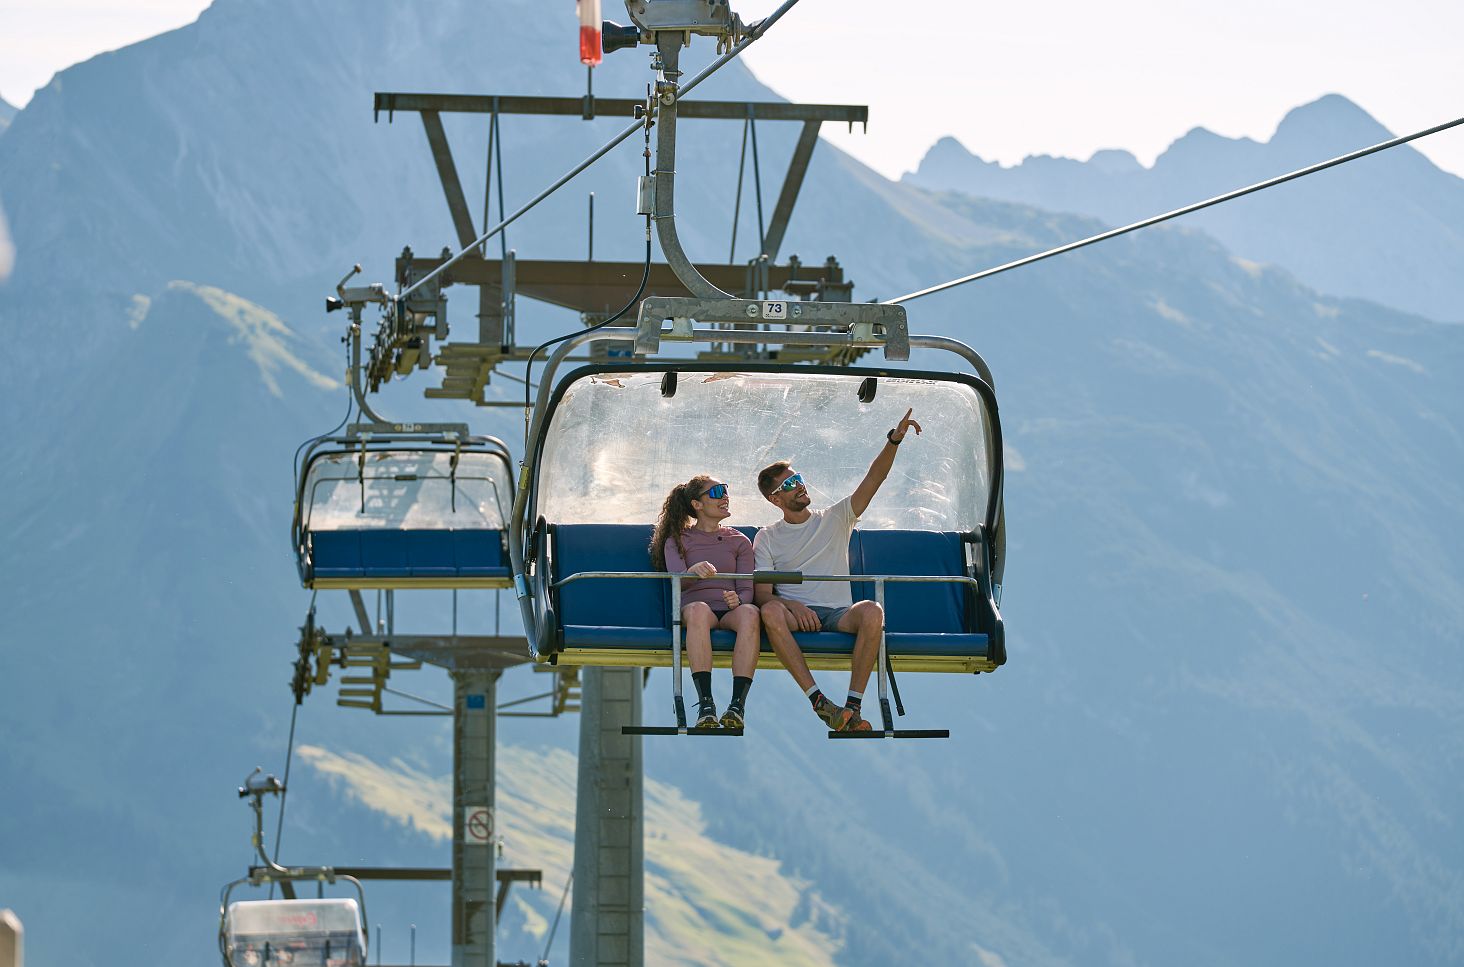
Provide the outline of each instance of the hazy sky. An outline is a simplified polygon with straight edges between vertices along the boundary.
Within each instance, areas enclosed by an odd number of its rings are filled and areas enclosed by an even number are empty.
[[[1099,147],[1126,147],[1146,163],[1189,128],[1202,125],[1222,134],[1267,139],[1286,110],[1331,91],[1348,96],[1398,134],[1464,115],[1464,60],[1455,48],[1464,31],[1464,0],[1226,0],[1114,0],[1051,0],[1039,4],[962,2],[958,0],[805,0],[745,56],[756,73],[780,93],[794,100],[869,104],[872,120],[867,136],[825,129],[829,139],[892,178],[913,167],[933,140],[950,133],[983,157],[1010,163],[1041,153],[1086,158]],[[208,4],[202,0],[0,0],[0,96],[20,107],[57,71],[87,57],[189,22]],[[1415,144],[1437,164],[1464,176],[1464,131],[1455,130]],[[567,56],[574,56],[573,0],[542,0],[546,14],[565,18]],[[734,0],[734,8],[750,21],[775,9],[781,0]],[[603,0],[606,19],[626,20],[621,2]]]

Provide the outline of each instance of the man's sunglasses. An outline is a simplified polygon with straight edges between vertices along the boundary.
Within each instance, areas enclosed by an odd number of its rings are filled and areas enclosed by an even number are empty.
[[[724,483],[720,483],[714,485],[704,492],[699,499],[706,498],[710,498],[715,500],[727,497],[728,493],[728,486]]]
[[[778,488],[779,492],[790,492],[805,484],[800,473],[794,473],[781,482]]]

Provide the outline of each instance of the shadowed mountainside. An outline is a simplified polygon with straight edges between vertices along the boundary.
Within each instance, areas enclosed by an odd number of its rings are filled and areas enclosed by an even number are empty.
[[[902,679],[912,726],[950,726],[949,743],[827,743],[786,675],[760,674],[742,743],[647,742],[649,776],[675,788],[725,862],[777,861],[769,892],[802,882],[847,919],[820,939],[839,963],[1128,964],[1457,963],[1464,959],[1464,849],[1455,806],[1464,792],[1464,577],[1460,369],[1464,330],[1308,288],[1283,271],[1236,258],[1205,234],[1159,229],[911,305],[914,325],[976,344],[996,372],[1009,451],[1008,666],[990,677]],[[231,790],[256,762],[282,768],[293,638],[307,607],[287,545],[291,451],[341,417],[339,317],[323,318],[319,300],[355,260],[379,280],[404,242],[434,252],[452,238],[422,134],[407,118],[371,126],[371,90],[578,93],[584,80],[562,24],[521,0],[488,23],[476,6],[453,0],[428,18],[395,3],[219,1],[193,25],[61,72],[0,138],[0,182],[20,254],[0,309],[7,344],[50,349],[6,356],[0,406],[22,415],[0,469],[0,579],[10,592],[0,621],[0,769],[25,795],[0,820],[0,895],[26,919],[34,965],[196,964],[211,956],[217,888],[248,862],[246,814]],[[888,182],[825,145],[818,150],[784,249],[815,260],[836,252],[865,298],[900,293],[1095,231],[1091,219]],[[297,769],[283,841],[289,862],[442,865],[447,853],[314,770]],[[332,707],[329,690],[300,709],[298,741],[431,778],[446,773],[451,737],[437,720],[378,719]],[[737,126],[686,125],[678,182],[684,240],[694,257],[722,258],[730,228]],[[619,122],[504,120],[510,209],[604,140]],[[509,242],[526,258],[582,254],[584,191],[625,200],[641,159],[628,145],[515,229]],[[419,958],[446,960],[446,894],[381,887],[371,902],[399,942],[408,921],[421,925]],[[379,408],[400,418],[463,419],[518,446],[517,418],[421,400],[422,375],[384,392]],[[500,720],[505,744],[573,751],[576,721]],[[469,197],[481,197],[482,123],[448,118]],[[600,219],[597,254],[637,258],[639,220],[622,209]],[[597,78],[596,91],[635,96],[646,81],[640,56],[618,55]],[[448,600],[427,592],[398,606],[399,625],[443,630]],[[769,96],[737,66],[707,85],[704,97]],[[539,956],[526,913],[502,940],[501,959]],[[521,302],[521,341],[572,324]],[[788,156],[794,131],[759,130],[766,165]],[[488,596],[465,595],[464,631],[491,623]],[[445,677],[420,671],[400,685],[440,700]],[[666,716],[663,673],[651,676],[647,716]],[[323,593],[321,621],[339,630],[350,609]],[[535,688],[517,671],[504,678],[503,697]],[[896,472],[919,473],[919,449],[904,448]],[[457,325],[470,322],[467,295],[452,289]]]

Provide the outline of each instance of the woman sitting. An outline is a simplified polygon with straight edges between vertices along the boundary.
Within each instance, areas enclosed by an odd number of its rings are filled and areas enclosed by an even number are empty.
[[[746,698],[756,666],[760,644],[760,612],[753,602],[752,580],[717,578],[718,573],[751,573],[754,568],[753,546],[747,537],[722,523],[731,516],[727,485],[702,474],[673,489],[665,500],[649,549],[655,569],[673,572],[691,572],[697,577],[683,579],[681,616],[685,634],[685,644],[698,697],[697,728],[715,727],[719,724],[711,687],[711,630],[721,628],[737,632],[732,661],[733,679],[732,699],[720,720],[721,727],[743,728]]]

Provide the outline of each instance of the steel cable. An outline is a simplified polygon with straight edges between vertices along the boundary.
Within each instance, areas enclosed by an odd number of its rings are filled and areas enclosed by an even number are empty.
[[[1315,173],[1464,124],[1464,117],[1408,135],[1392,139],[1199,202],[1007,263],[886,301],[887,305],[899,304],[985,278],[1116,237],[1255,192]]]

